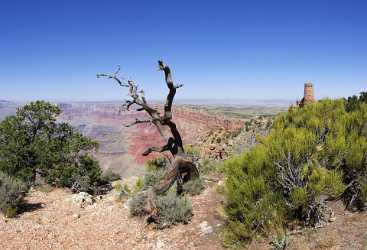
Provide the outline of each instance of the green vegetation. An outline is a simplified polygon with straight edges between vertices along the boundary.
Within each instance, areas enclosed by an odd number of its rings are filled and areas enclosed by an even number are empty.
[[[158,157],[154,159],[147,162],[146,173],[142,179],[138,179],[135,185],[134,189],[137,189],[137,191],[146,190],[159,182],[163,179],[166,169],[169,163],[165,157]],[[197,178],[187,182],[183,186],[183,192],[193,195],[199,195],[204,188],[204,184],[202,178]],[[192,152],[196,152],[194,149]],[[138,192],[133,192],[136,193]]]
[[[199,157],[200,154],[199,149],[191,145],[186,145],[188,146],[184,146],[184,148],[186,155],[190,156],[191,157],[197,157],[195,158]]]
[[[18,208],[22,201],[25,195],[28,190],[28,186],[21,181],[7,175],[0,171],[0,211],[7,217],[14,217],[17,213]]]
[[[133,194],[135,194],[139,192],[143,189],[144,185],[144,182],[142,178],[138,178],[133,189]]]
[[[163,157],[157,157],[153,159],[148,161],[147,164],[147,170],[149,171],[153,171],[157,169],[164,168],[168,165],[169,162],[167,158]]]
[[[199,170],[201,175],[207,175],[218,170],[217,169],[218,164],[216,162],[212,161],[207,157],[200,159],[198,163],[199,163]]]
[[[155,197],[155,201],[157,212],[154,219],[154,226],[159,229],[162,229],[178,223],[186,223],[192,218],[192,209],[191,202],[185,194],[195,195],[200,194],[204,187],[202,179],[198,178],[188,182],[183,185],[183,195],[177,196],[176,188],[174,184],[172,187],[166,194]],[[134,216],[142,216],[146,215],[145,207],[146,205],[147,194],[145,191],[152,187],[156,184],[161,181],[168,166],[169,162],[165,157],[159,157],[147,162],[147,171],[143,178],[137,180],[135,186],[133,187],[134,191],[129,193],[133,196],[129,202],[130,215]]]
[[[164,195],[157,196],[156,200],[157,212],[154,226],[158,229],[162,229],[178,223],[188,223],[192,216],[192,206],[190,200],[185,196],[177,196],[175,191],[171,190]],[[144,208],[146,204],[146,198],[145,193],[139,193],[130,200],[129,204],[130,214],[133,216],[142,216],[146,214]]]
[[[346,100],[322,100],[316,103],[308,105],[301,109],[293,108],[277,117],[268,136],[260,139],[258,144],[252,149],[230,159],[225,162],[222,167],[226,175],[225,193],[227,200],[225,210],[228,217],[228,225],[224,235],[228,242],[234,242],[250,240],[256,235],[265,235],[292,221],[298,221],[307,226],[314,226],[325,220],[325,198],[329,199],[343,197],[349,209],[364,209],[367,201],[367,112],[366,94],[362,93],[360,97],[353,97]]]
[[[251,119],[255,117],[260,115],[266,117],[272,117],[285,110],[286,110],[286,106],[283,102],[276,105],[268,105],[260,104],[252,103],[254,104],[243,105],[243,106],[239,105],[229,106],[209,106],[211,105],[205,106],[190,106],[190,108],[204,110],[210,114],[217,116],[223,116],[228,118],[241,119]]]
[[[284,250],[286,249],[288,245],[290,240],[288,236],[286,235],[279,235],[269,244],[272,246],[272,250]]]
[[[156,223],[156,228],[162,228],[179,223],[183,223],[185,224],[189,222],[192,216],[192,206],[190,200],[185,196],[177,196],[176,193],[171,191],[166,194],[162,196],[158,196],[156,202],[157,208],[159,212],[159,216],[158,223]]]
[[[141,216],[145,215],[145,210],[144,210],[146,203],[146,198],[147,198],[144,193],[140,193],[132,197],[128,204],[129,206],[130,215],[135,216]]]
[[[114,189],[120,193],[121,200],[123,198],[139,196],[139,192],[146,190],[158,183],[162,179],[165,172],[165,168],[168,163],[167,159],[163,157],[157,157],[157,158],[147,161],[146,165],[146,172],[144,176],[138,178],[131,186],[127,183],[114,185]],[[132,212],[133,215],[139,215],[139,212]],[[140,199],[137,197],[137,201]]]
[[[113,182],[121,179],[121,176],[118,174],[117,174],[111,170],[110,169],[106,171],[103,175],[103,179],[108,182]]]
[[[198,195],[203,191],[205,187],[204,186],[204,182],[200,177],[189,181],[183,185],[183,192],[192,195]]]
[[[96,149],[97,143],[83,136],[67,123],[57,123],[57,117],[62,111],[56,106],[44,101],[35,101],[17,110],[16,115],[8,117],[0,123],[0,171],[12,178],[16,178],[28,185],[35,185],[39,178],[54,186],[67,187],[71,188],[75,191],[84,191],[92,193],[96,192],[98,186],[105,182],[102,178],[102,173],[99,164],[90,156],[90,152]]]
[[[147,162],[146,173],[143,178],[143,182],[142,189],[145,190],[153,186],[159,182],[163,178],[165,171],[166,167],[169,163],[167,159],[164,157],[158,157],[154,159]]]
[[[358,109],[360,103],[365,102],[366,104],[367,100],[367,92],[363,92],[358,96],[354,95],[350,97],[347,98],[349,99],[345,99],[346,105],[346,111],[350,112],[351,111]]]

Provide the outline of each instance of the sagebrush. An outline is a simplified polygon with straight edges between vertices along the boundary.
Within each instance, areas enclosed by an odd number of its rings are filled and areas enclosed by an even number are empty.
[[[157,213],[154,218],[154,227],[161,229],[177,223],[186,223],[192,218],[192,206],[190,200],[185,194],[177,195],[176,188],[174,184],[166,194],[156,196],[154,202],[156,206]],[[169,163],[167,159],[163,157],[159,157],[147,162],[147,171],[143,178],[137,181],[134,188],[139,187],[138,191],[142,190],[142,192],[133,192],[133,196],[129,201],[130,214],[133,216],[144,216],[146,212],[145,208],[147,204],[147,193],[146,191],[161,181],[167,168]],[[183,192],[193,195],[198,195],[204,188],[202,178],[196,178],[191,180],[183,185]]]
[[[178,223],[188,223],[192,216],[192,206],[190,200],[185,196],[177,196],[176,192],[170,191],[164,195],[160,195],[156,197],[157,214],[154,222],[154,226],[159,229],[162,229]],[[131,216],[142,216],[146,215],[144,208],[146,205],[146,200],[147,198],[144,193],[139,193],[129,201],[129,207]]]
[[[4,173],[0,171],[0,211],[7,217],[13,217],[16,215],[25,195],[28,190],[28,186],[23,182],[12,177],[11,177]]]

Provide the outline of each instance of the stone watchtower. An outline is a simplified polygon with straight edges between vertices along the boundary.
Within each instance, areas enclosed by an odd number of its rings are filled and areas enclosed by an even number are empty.
[[[304,88],[304,102],[307,103],[311,103],[315,101],[314,95],[314,91],[312,82],[308,81],[310,82],[305,83]]]
[[[308,81],[308,82],[304,84],[304,95],[303,99],[299,102],[299,106],[302,107],[307,104],[315,102],[314,94],[314,90],[313,85],[311,81]]]

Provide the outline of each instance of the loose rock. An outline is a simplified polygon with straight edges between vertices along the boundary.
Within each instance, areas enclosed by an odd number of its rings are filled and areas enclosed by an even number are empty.
[[[73,203],[77,204],[81,207],[83,207],[91,205],[94,203],[94,199],[93,196],[85,192],[81,192],[77,194],[74,194],[72,198]]]
[[[213,228],[209,224],[207,221],[202,221],[204,222],[200,223],[198,227],[199,227],[201,233],[199,234],[204,235],[208,235],[214,232]]]

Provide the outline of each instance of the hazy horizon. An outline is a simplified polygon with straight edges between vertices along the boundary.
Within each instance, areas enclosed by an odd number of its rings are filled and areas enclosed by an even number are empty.
[[[294,99],[295,100],[287,99],[235,99],[213,98],[199,98],[195,99],[175,99],[174,102],[178,104],[188,104],[213,103],[226,104],[224,103],[232,104],[230,103],[236,104],[257,103],[255,102],[264,103],[273,103],[275,102],[282,103],[295,101],[302,98]],[[78,100],[56,99],[49,99],[31,99],[27,100],[5,99],[0,99],[0,101],[9,102],[22,103],[35,101],[39,100],[43,100],[52,102],[81,103],[89,103],[87,102],[96,103],[123,103],[123,100],[112,100],[114,99],[106,100]],[[151,99],[147,102],[165,102],[165,99]]]

